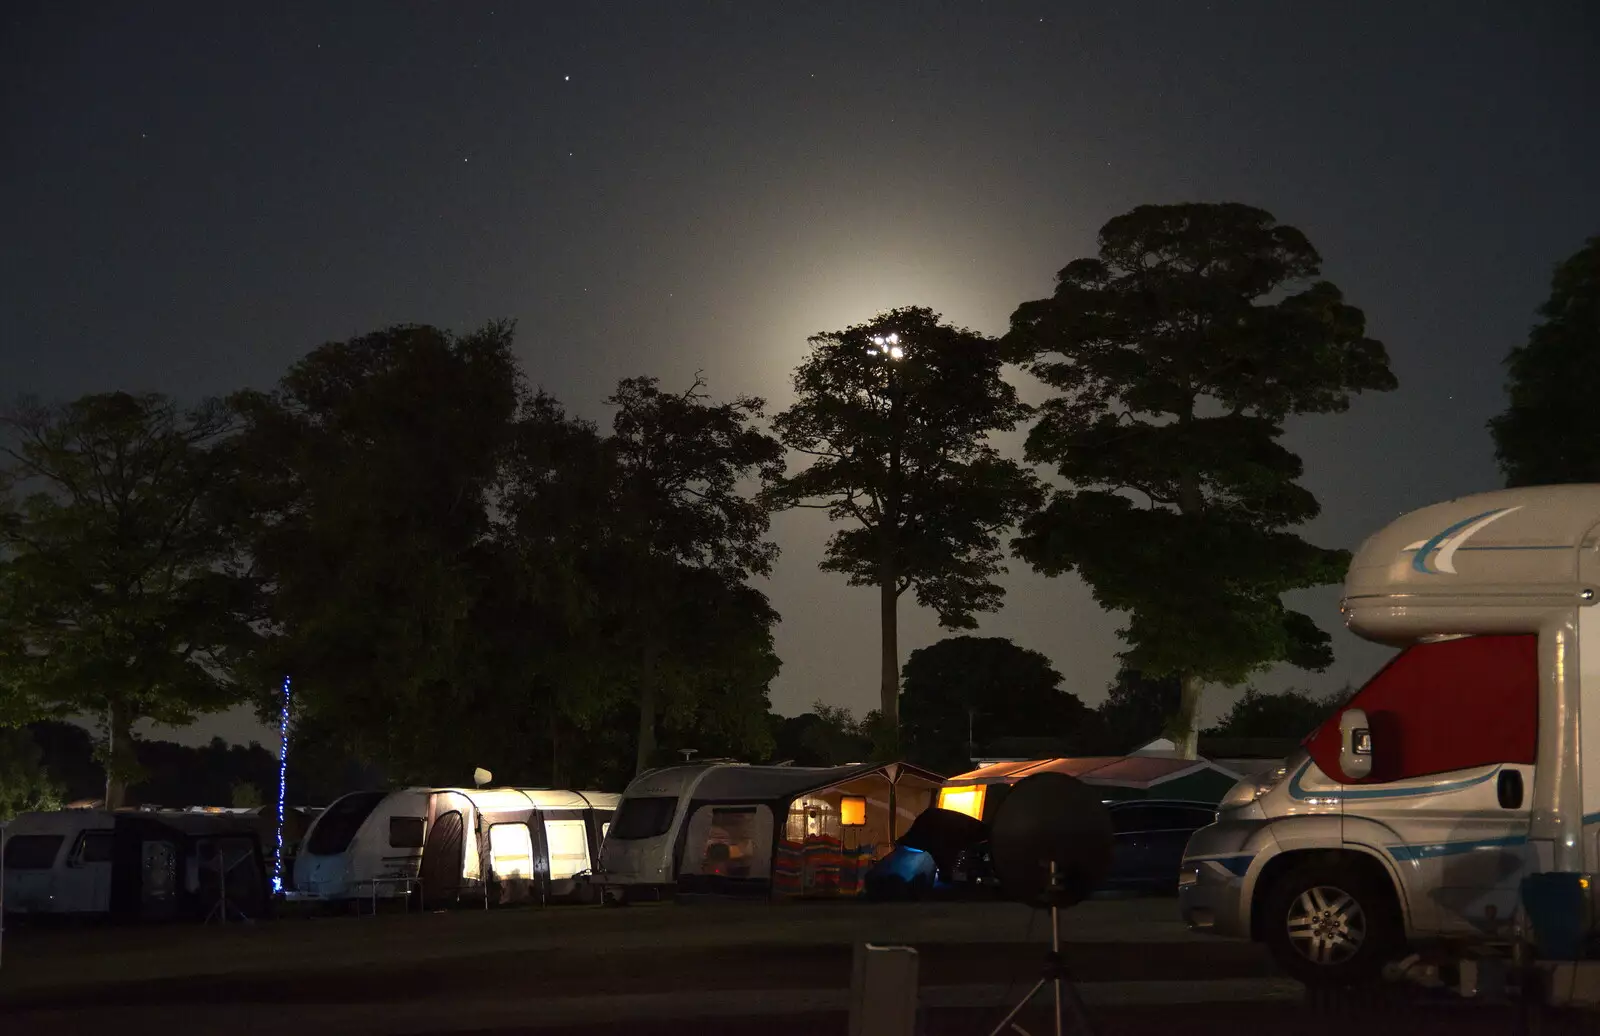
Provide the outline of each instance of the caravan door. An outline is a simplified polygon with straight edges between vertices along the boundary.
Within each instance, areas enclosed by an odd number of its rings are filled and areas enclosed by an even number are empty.
[[[430,905],[454,900],[459,896],[465,862],[465,824],[460,810],[451,810],[438,816],[427,838],[420,867],[423,902]]]

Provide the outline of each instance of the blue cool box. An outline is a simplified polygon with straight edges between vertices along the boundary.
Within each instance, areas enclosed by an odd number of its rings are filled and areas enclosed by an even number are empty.
[[[1523,904],[1533,928],[1534,938],[1541,960],[1572,961],[1581,959],[1586,938],[1589,890],[1586,875],[1574,873],[1552,873],[1529,874],[1522,882],[1521,893]]]

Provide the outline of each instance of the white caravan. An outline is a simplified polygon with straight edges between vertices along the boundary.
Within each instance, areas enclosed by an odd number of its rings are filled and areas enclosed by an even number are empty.
[[[569,896],[578,889],[577,877],[590,872],[619,797],[615,794],[538,789],[407,788],[402,790],[354,792],[333,801],[309,828],[294,863],[292,894],[296,899],[329,901],[397,897],[419,892],[425,903],[449,902],[467,896],[500,903]]]
[[[1600,484],[1511,489],[1457,499],[1406,514],[1364,542],[1347,573],[1341,610],[1351,631],[1402,650],[1276,771],[1238,784],[1221,802],[1216,823],[1195,833],[1187,848],[1179,886],[1183,916],[1194,929],[1267,942],[1284,968],[1307,982],[1337,984],[1372,978],[1410,946],[1466,946],[1478,953],[1522,942],[1520,885],[1529,874],[1594,872],[1600,862],[1600,766],[1582,766],[1600,752]]]
[[[806,894],[839,870],[839,863],[816,865],[806,855],[866,857],[865,864],[887,852],[895,840],[937,798],[940,777],[905,763],[855,764],[825,768],[757,765],[714,761],[666,767],[641,774],[625,789],[594,877],[608,903],[678,894],[747,895]]]

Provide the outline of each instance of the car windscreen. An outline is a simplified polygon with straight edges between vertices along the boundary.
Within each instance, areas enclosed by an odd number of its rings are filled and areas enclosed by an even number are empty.
[[[16,835],[5,839],[4,864],[7,869],[18,870],[52,869],[64,839],[63,835]]]
[[[374,809],[387,795],[383,792],[360,792],[344,796],[330,805],[318,819],[306,842],[305,851],[312,855],[334,855],[344,852],[362,824]]]
[[[606,837],[610,839],[631,840],[655,837],[665,834],[670,828],[678,802],[677,797],[641,797],[624,799],[613,817]]]

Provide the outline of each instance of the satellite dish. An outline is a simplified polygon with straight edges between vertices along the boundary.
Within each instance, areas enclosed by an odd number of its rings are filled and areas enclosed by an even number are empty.
[[[1114,836],[1110,816],[1098,794],[1087,785],[1066,774],[1047,772],[1025,778],[1012,787],[993,822],[990,842],[994,869],[1003,896],[1040,908],[1060,908],[1075,905],[1097,889],[1111,870]]]
[[[488,770],[480,767],[475,769],[473,777],[475,786],[481,788],[489,784],[493,778],[493,774]]]

